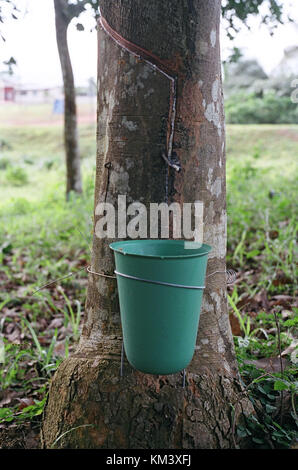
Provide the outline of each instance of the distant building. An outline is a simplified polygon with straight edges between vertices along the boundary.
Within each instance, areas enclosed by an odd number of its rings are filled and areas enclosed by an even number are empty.
[[[16,86],[9,76],[6,76],[6,74],[1,74],[0,79],[0,103],[1,101],[10,102],[14,102],[15,100],[16,90]]]
[[[21,85],[16,89],[15,94],[15,101],[18,103],[26,103],[30,104],[39,103],[51,103],[56,100],[63,98],[63,89],[61,86],[57,87],[43,87],[31,85]]]
[[[283,77],[288,76],[294,76],[298,77],[298,46],[294,45],[289,47],[284,50],[284,56],[279,64],[273,70],[271,75],[274,77],[283,76]]]
[[[224,93],[226,98],[229,98],[233,94],[245,91],[246,92],[254,92],[259,83],[263,83],[268,77],[257,60],[253,59],[246,59],[241,57],[237,62],[226,63],[224,67]]]
[[[40,86],[33,84],[22,84],[20,80],[14,76],[12,76],[5,72],[0,73],[0,102],[13,102],[23,104],[48,103],[53,103],[54,101],[63,99],[63,86],[58,86],[54,87],[48,86]]]

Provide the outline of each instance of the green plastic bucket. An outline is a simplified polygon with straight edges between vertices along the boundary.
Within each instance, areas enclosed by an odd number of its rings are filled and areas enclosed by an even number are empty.
[[[149,240],[134,240],[114,242],[109,247],[114,250],[122,327],[125,353],[130,364],[135,368],[145,373],[156,374],[173,374],[185,368],[190,362],[194,354],[206,269],[208,253],[212,248],[204,243],[200,248],[186,249],[184,240]],[[187,246],[195,242],[187,242]]]

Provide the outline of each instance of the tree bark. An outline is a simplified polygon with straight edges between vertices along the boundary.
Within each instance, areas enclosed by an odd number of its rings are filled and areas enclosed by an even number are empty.
[[[78,137],[77,123],[76,100],[73,72],[68,48],[67,37],[67,30],[71,19],[67,14],[67,0],[54,0],[55,13],[56,35],[58,49],[63,78],[64,90],[64,141],[66,157],[66,195],[68,200],[70,192],[82,193],[82,186]]]
[[[232,407],[239,399],[240,385],[227,309],[225,265],[226,247],[225,158],[225,138],[219,40],[220,1],[186,0],[169,0],[145,2],[141,0],[101,0],[101,12],[106,21],[106,29],[99,25],[98,100],[98,142],[95,205],[105,200],[116,205],[118,194],[126,194],[128,203],[138,200],[147,205],[151,202],[193,202],[198,199],[204,202],[204,241],[214,247],[209,257],[207,275],[220,271],[206,279],[206,284],[195,353],[186,373],[186,388],[182,387],[182,374],[159,376],[142,374],[125,363],[124,376],[119,375],[122,336],[116,283],[113,279],[90,274],[83,331],[77,352],[61,365],[52,382],[44,418],[42,438],[45,447],[50,447],[66,430],[74,429],[57,442],[56,447],[89,448],[227,448],[233,446]],[[169,78],[159,71],[162,67],[177,78],[177,93],[173,155],[182,167],[179,173],[169,166],[160,155],[168,150],[170,109],[173,99]],[[97,238],[93,236],[92,271],[112,274],[114,269],[113,256],[108,246],[110,240]],[[148,61],[139,59],[107,33],[108,27],[127,41],[143,49]],[[253,411],[246,397],[239,401],[245,414]],[[149,61],[159,65],[155,69]],[[95,225],[99,217],[95,214]]]

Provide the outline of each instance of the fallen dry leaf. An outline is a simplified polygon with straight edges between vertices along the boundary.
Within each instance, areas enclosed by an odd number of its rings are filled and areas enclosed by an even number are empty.
[[[20,404],[18,408],[19,410],[20,411],[25,408],[27,407],[35,404],[34,400],[31,398],[19,398],[17,399],[20,403]]]
[[[232,332],[234,336],[242,336],[242,334],[239,321],[237,317],[232,313],[229,314],[229,319]]]
[[[281,356],[285,356],[292,353],[297,347],[298,345],[298,340],[293,340],[293,341],[285,350],[281,352]]]
[[[257,303],[260,304],[261,304],[262,309],[263,309],[267,312],[269,312],[270,308],[270,307],[266,290],[264,289],[263,289],[258,293],[256,294],[254,298]]]
[[[264,358],[257,360],[245,360],[244,362],[248,364],[252,364],[253,365],[259,369],[262,369],[269,373],[276,372],[281,372],[281,367],[280,363],[282,359],[283,370],[287,368],[290,364],[288,360],[284,358],[280,359],[279,357],[270,357],[268,358]]]
[[[257,303],[254,298],[253,298],[248,295],[244,295],[237,303],[237,307],[239,310],[249,306],[250,308],[257,307],[258,307]]]
[[[0,391],[0,408],[10,404],[11,407],[14,403],[15,404],[17,398],[20,394],[18,392],[10,390],[11,389],[6,389],[2,391]]]
[[[40,448],[40,436],[39,432],[38,432],[31,430],[32,431],[28,434],[26,434],[24,439],[25,441],[25,449],[36,449]]]
[[[15,328],[12,333],[7,336],[8,341],[12,343],[19,344],[20,344],[21,331],[17,328]]]
[[[288,284],[292,284],[292,279],[288,278],[285,273],[281,270],[278,270],[276,273],[275,279],[273,279],[272,284],[275,286],[283,285]]]
[[[288,310],[282,310],[281,315],[282,315],[282,319],[284,319],[284,320],[292,316],[292,312]]]
[[[274,239],[278,238],[279,234],[280,233],[276,230],[270,230],[269,233],[269,237],[270,239]]]
[[[62,318],[56,318],[54,319],[50,322],[50,323],[48,327],[48,329],[52,329],[59,328],[63,325],[64,321],[64,319]]]
[[[54,349],[54,355],[62,357],[66,356],[65,355],[65,342],[63,341],[58,341],[55,346]]]
[[[290,301],[294,298],[291,296],[283,294],[278,294],[280,295],[276,295],[272,297],[272,299],[281,300]]]

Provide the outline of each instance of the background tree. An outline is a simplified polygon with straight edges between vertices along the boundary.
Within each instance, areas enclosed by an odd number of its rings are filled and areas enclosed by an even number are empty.
[[[285,19],[283,13],[283,5],[281,1],[275,0],[223,0],[222,5],[222,15],[228,21],[227,33],[230,39],[233,39],[239,30],[239,25],[244,24],[249,28],[247,21],[250,16],[254,15],[259,17],[261,22],[262,23],[267,25],[271,34],[279,23],[283,23]],[[263,5],[267,6],[267,11],[261,14],[260,15],[260,10]],[[288,21],[292,21],[291,18],[287,17]]]
[[[8,20],[10,19],[14,19],[14,20],[18,19],[18,18],[20,11],[16,4],[13,0],[1,0],[0,5],[0,23],[3,24]],[[0,31],[0,35],[3,41],[7,41],[3,33],[1,27]]]
[[[153,1],[149,4],[139,0],[101,1],[101,11],[118,43],[101,26],[99,30],[98,111],[98,142],[95,205],[105,200],[116,205],[118,194],[127,194],[128,200],[140,200],[147,205],[151,202],[177,202],[202,200],[204,204],[204,240],[213,247],[207,274],[218,272],[207,280],[195,355],[187,371],[187,386],[183,390],[181,375],[155,376],[140,373],[126,364],[124,378],[119,377],[121,342],[121,328],[115,279],[90,274],[83,333],[77,351],[60,366],[51,385],[43,429],[43,444],[49,448],[60,435],[65,434],[57,443],[58,447],[117,448],[225,448],[233,446],[232,407],[238,399],[241,390],[227,311],[225,264],[226,241],[225,178],[225,145],[219,38],[220,1],[180,0]],[[169,78],[160,73],[161,68],[177,78],[176,124],[173,147],[182,169],[178,174],[160,156],[168,150],[169,109],[174,105]],[[113,257],[106,240],[93,237],[92,271],[112,275],[114,267]],[[119,45],[120,40],[128,47],[135,43],[142,49],[148,63],[135,57]],[[250,402],[244,398],[241,403],[243,412],[251,412]],[[151,66],[148,61],[158,65],[159,71]],[[98,219],[95,211],[95,225]]]
[[[98,9],[98,0],[79,0],[75,3],[65,0],[54,0],[56,32],[57,43],[62,72],[64,88],[64,137],[66,157],[66,168],[67,178],[66,193],[68,198],[70,191],[74,191],[78,193],[82,193],[82,185],[77,124],[76,99],[73,72],[68,48],[67,37],[67,32],[70,22],[84,11],[87,4],[91,5],[94,11],[95,17]],[[85,28],[81,23],[77,23],[77,29],[81,31]]]
[[[66,158],[66,177],[67,181],[66,188],[66,194],[68,199],[70,191],[74,191],[77,193],[82,193],[82,184],[78,138],[76,105],[74,79],[72,67],[68,48],[67,37],[67,29],[72,19],[80,14],[84,9],[86,1],[82,1],[76,4],[69,4],[67,0],[54,0],[55,14],[56,36],[58,49],[62,72],[64,88],[64,139]]]
[[[9,0],[3,0],[0,4],[0,23],[4,24],[7,20],[11,19],[15,20],[19,18],[20,10],[13,1]],[[13,56],[8,59],[9,60],[3,61],[3,64],[7,67],[7,71],[10,76],[14,73],[14,68],[16,65],[16,61]],[[0,36],[3,42],[7,41],[2,31],[2,29],[0,26]]]
[[[7,67],[7,71],[8,75],[13,75],[14,71],[14,68],[17,64],[14,58],[15,57],[9,57],[11,58],[6,61],[3,61],[3,64]]]

